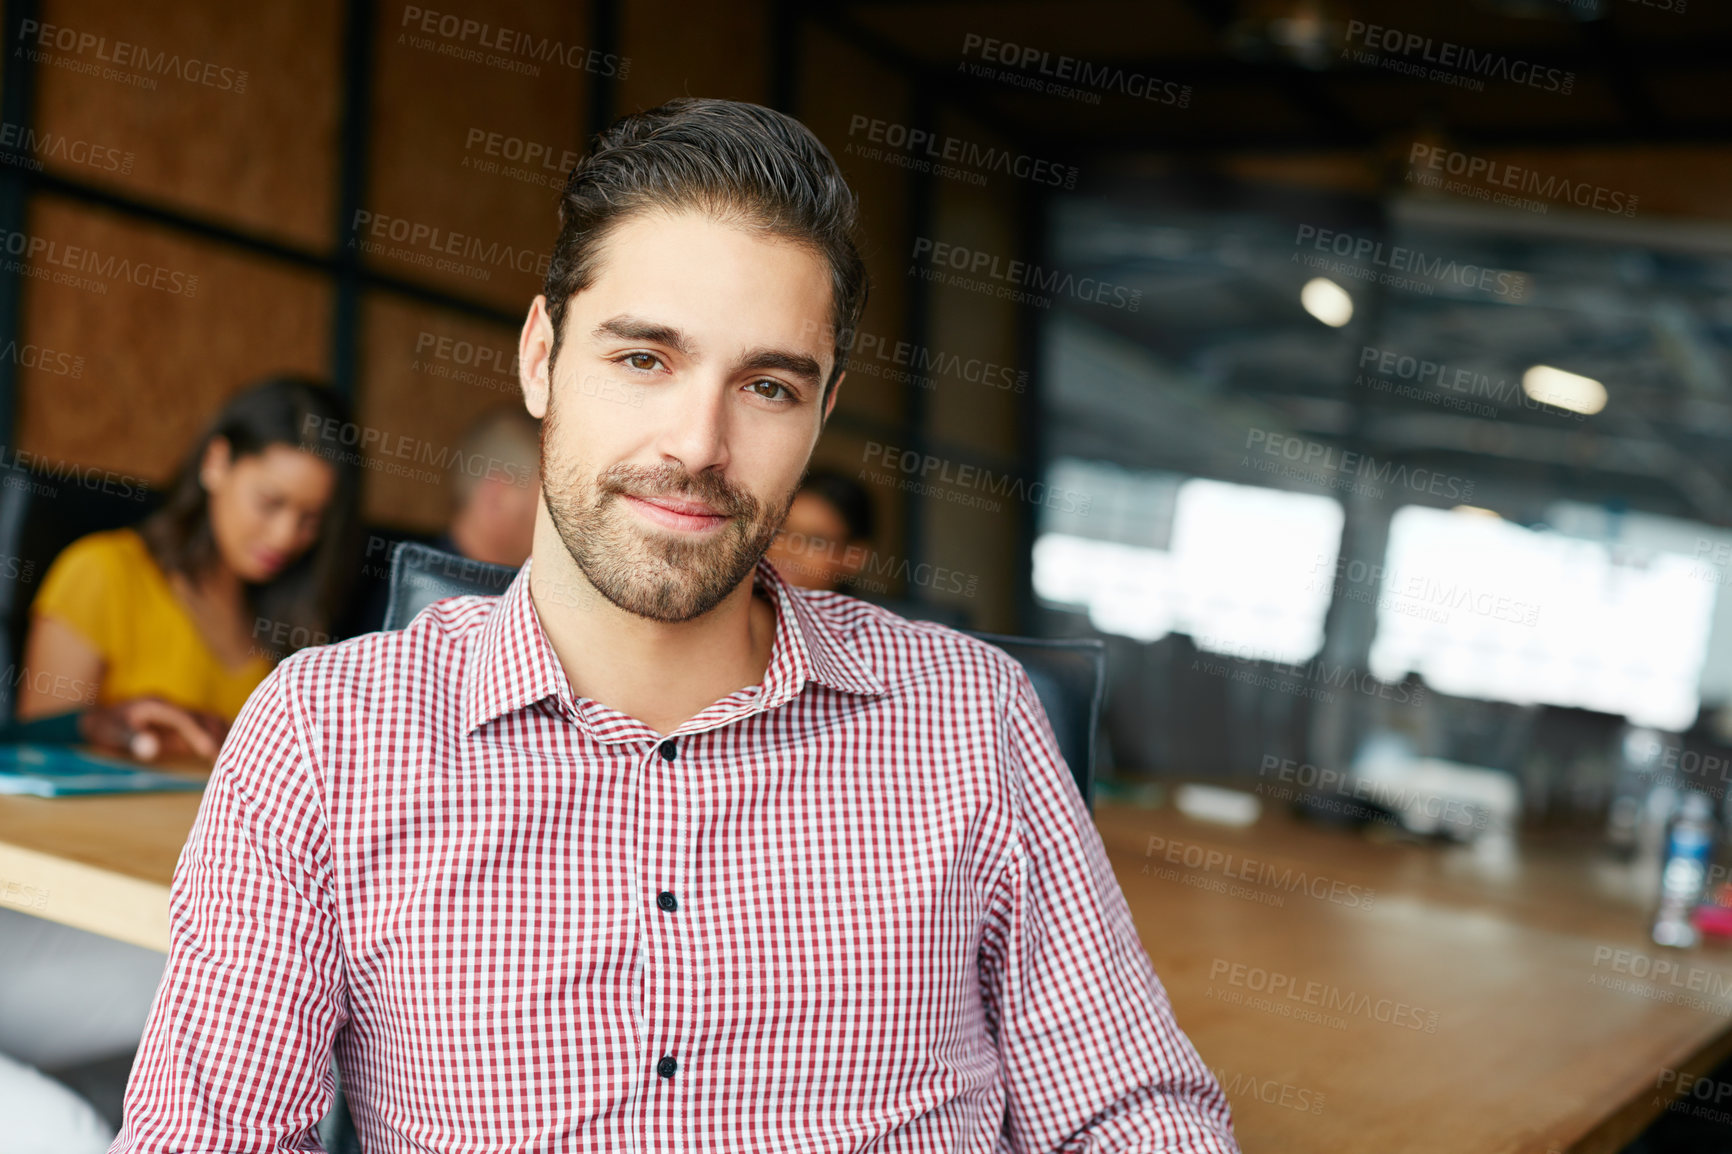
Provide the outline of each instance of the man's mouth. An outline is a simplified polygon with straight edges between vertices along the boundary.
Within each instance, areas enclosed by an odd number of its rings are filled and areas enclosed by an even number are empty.
[[[702,502],[666,497],[641,497],[628,493],[623,495],[629,505],[647,520],[670,529],[701,532],[714,529],[730,519]]]

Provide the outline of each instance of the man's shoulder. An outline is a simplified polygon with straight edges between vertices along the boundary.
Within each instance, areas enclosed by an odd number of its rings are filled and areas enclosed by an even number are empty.
[[[430,683],[437,677],[453,688],[471,643],[501,606],[500,596],[466,594],[441,599],[426,606],[402,629],[367,632],[333,643],[299,650],[283,660],[272,674],[295,690],[296,696],[305,701],[324,700],[337,693],[350,698],[361,692],[375,693],[400,686],[404,679]]]

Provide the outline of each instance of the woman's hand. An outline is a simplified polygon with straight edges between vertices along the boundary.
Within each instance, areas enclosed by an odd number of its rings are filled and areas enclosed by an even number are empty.
[[[81,735],[89,744],[121,752],[142,761],[151,761],[160,756],[194,756],[213,761],[228,730],[227,720],[206,712],[191,710],[156,697],[140,697],[90,709],[81,714],[79,725]]]

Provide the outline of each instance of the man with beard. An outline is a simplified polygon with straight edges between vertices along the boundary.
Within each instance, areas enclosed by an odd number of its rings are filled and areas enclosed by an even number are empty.
[[[1236,1151],[1226,1098],[1174,1019],[1027,674],[1005,653],[939,624],[916,623],[842,594],[795,589],[764,559],[843,383],[843,344],[866,300],[854,201],[827,150],[792,118],[750,104],[684,99],[619,121],[567,180],[552,268],[519,339],[525,408],[542,422],[542,490],[530,559],[503,595],[437,601],[399,633],[375,633],[291,656],[252,697],[224,747],[175,880],[168,968],[130,1081],[118,1151],[310,1149],[330,1095],[333,1047],[358,1132],[369,1151],[946,1149]]]

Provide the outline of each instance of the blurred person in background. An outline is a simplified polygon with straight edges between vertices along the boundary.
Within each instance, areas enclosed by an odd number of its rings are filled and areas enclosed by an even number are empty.
[[[540,422],[519,405],[492,409],[470,425],[459,441],[446,475],[452,503],[448,527],[429,543],[434,548],[475,561],[519,569],[530,553],[536,510],[540,502]],[[357,598],[350,616],[344,618],[339,635],[345,638],[382,629],[389,604],[390,582],[383,574],[391,562],[390,550],[380,553],[374,577]],[[376,544],[392,545],[397,538],[382,541],[376,538],[367,545],[371,556]]]
[[[862,580],[862,571],[917,574],[922,571],[894,558],[876,554],[872,544],[876,522],[870,493],[853,477],[831,468],[812,469],[801,485],[780,531],[766,552],[769,562],[793,585],[813,590],[837,592],[876,604],[910,619],[937,621],[959,629],[973,628],[973,614],[961,605],[888,595],[884,581],[871,577]]]
[[[767,552],[772,565],[794,585],[809,589],[850,592],[849,583],[858,575],[871,549],[875,523],[870,497],[858,481],[836,470],[822,468],[811,470],[800,487],[783,525]]]
[[[530,554],[536,510],[539,502],[540,423],[518,404],[492,410],[470,426],[461,440],[458,453],[448,470],[454,505],[448,529],[433,543],[437,548],[478,561],[518,568]]]
[[[24,663],[36,676],[24,679],[17,706],[20,734],[33,738],[56,719],[66,724],[65,740],[84,740],[144,756],[186,754],[211,758],[247,698],[286,652],[328,640],[332,615],[356,566],[356,470],[337,446],[348,408],[333,391],[309,379],[285,376],[266,379],[230,398],[185,458],[160,508],[138,526],[88,534],[67,547],[49,567],[35,601]],[[78,1065],[136,1048],[162,971],[164,955],[12,910],[0,909],[0,1115],[12,1129],[0,1146],[35,1130],[36,1149],[69,1151],[90,1148],[93,1112],[77,1095],[33,1070]],[[70,712],[55,685],[95,686],[96,709]]]
[[[98,706],[139,699],[163,703],[153,715],[169,716],[168,706],[184,710],[219,742],[248,696],[281,657],[300,647],[329,640],[332,619],[355,569],[356,469],[340,457],[333,430],[348,420],[346,406],[330,389],[308,379],[284,376],[266,379],[231,398],[187,455],[160,508],[138,526],[91,533],[66,548],[49,567],[34,603],[24,665],[34,673],[20,693],[16,711],[20,721],[66,713],[68,703],[53,692],[55,684],[95,685]],[[182,752],[184,727],[164,725],[161,734],[170,752]]]

